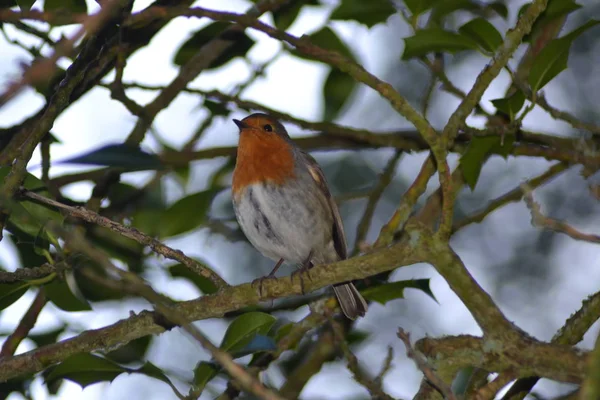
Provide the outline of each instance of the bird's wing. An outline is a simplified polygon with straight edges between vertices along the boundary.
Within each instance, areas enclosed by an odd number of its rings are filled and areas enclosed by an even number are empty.
[[[308,169],[312,177],[325,196],[332,212],[334,222],[333,225],[333,240],[335,249],[341,259],[347,259],[347,244],[343,225],[339,210],[329,190],[323,171],[313,157],[306,153],[302,152],[303,156],[307,162]]]

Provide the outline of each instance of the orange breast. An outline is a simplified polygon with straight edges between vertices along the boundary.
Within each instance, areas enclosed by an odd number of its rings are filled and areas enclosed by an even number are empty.
[[[275,134],[266,134],[251,131],[241,133],[238,148],[236,166],[233,175],[232,189],[234,196],[238,196],[242,194],[244,188],[249,185],[257,183],[265,183],[282,184],[288,179],[294,177],[294,159],[290,148],[290,144],[280,137]]]

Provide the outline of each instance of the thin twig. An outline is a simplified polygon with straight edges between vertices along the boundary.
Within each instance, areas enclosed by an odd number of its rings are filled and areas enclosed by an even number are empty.
[[[22,78],[18,81],[9,84],[7,88],[0,96],[0,107],[2,106],[20,92],[26,85],[34,85],[41,82],[47,81],[50,76],[52,76],[56,68],[56,63],[61,57],[70,55],[74,49],[77,42],[86,34],[90,35],[99,30],[102,26],[111,16],[113,12],[123,0],[109,0],[106,5],[96,14],[87,16],[81,20],[81,27],[71,38],[60,41],[55,46],[53,54],[47,58],[35,62],[22,73]],[[10,15],[9,11],[4,15]]]
[[[231,355],[215,346],[198,328],[188,322],[187,318],[173,307],[172,301],[159,294],[135,274],[118,268],[111,262],[109,257],[102,251],[98,249],[85,240],[78,231],[64,232],[67,243],[70,247],[85,254],[97,262],[110,274],[116,276],[125,283],[125,287],[129,293],[135,294],[144,298],[154,305],[155,310],[164,318],[171,323],[181,326],[184,330],[198,341],[229,374],[233,378],[246,390],[262,399],[269,400],[284,400],[281,396],[263,386],[259,381],[233,360]]]
[[[413,360],[417,365],[418,369],[422,372],[427,380],[443,395],[446,400],[457,400],[449,385],[439,378],[431,366],[429,366],[425,357],[414,349],[411,343],[409,334],[401,328],[398,328],[397,336],[399,337],[406,347],[407,356]]]
[[[431,154],[424,162],[416,179],[408,189],[404,195],[399,206],[390,219],[381,229],[378,238],[373,247],[378,248],[386,246],[392,241],[394,235],[398,230],[402,230],[420,196],[425,192],[428,182],[435,172],[435,165]]]
[[[520,201],[523,197],[523,190],[521,184],[513,189],[493,200],[482,210],[470,215],[462,220],[454,224],[453,228],[453,232],[455,232],[470,224],[482,222],[487,216],[496,210],[510,203]],[[546,183],[554,178],[564,171],[568,169],[569,165],[565,163],[558,163],[550,167],[547,171],[540,175],[527,181],[526,184],[533,189],[538,187]]]
[[[523,191],[525,202],[531,212],[532,218],[532,223],[534,226],[565,234],[576,240],[584,241],[594,243],[600,243],[600,235],[594,234],[583,233],[564,222],[559,220],[550,218],[543,215],[540,205],[534,201],[531,188],[525,184],[522,184],[521,187]]]
[[[58,266],[53,265],[49,264],[44,264],[38,267],[28,268],[20,268],[13,272],[0,271],[0,283],[12,283],[20,281],[39,279],[47,276],[58,271]]]
[[[36,323],[38,317],[47,301],[45,293],[45,289],[41,287],[26,313],[23,316],[13,333],[7,337],[0,351],[0,360],[13,356],[18,346],[27,336]]]
[[[143,245],[148,246],[155,252],[169,259],[175,260],[181,263],[194,272],[209,279],[219,288],[225,287],[229,285],[213,271],[195,260],[186,256],[180,250],[175,250],[155,239],[141,232],[134,228],[127,227],[100,215],[83,207],[72,207],[40,195],[34,192],[21,188],[20,195],[40,203],[45,204],[63,211],[69,215],[108,229]]]
[[[356,381],[357,382],[368,390],[373,399],[378,399],[393,400],[395,399],[384,391],[381,385],[381,381],[377,381],[377,378],[373,379],[367,376],[360,367],[358,359],[351,350],[345,339],[343,328],[340,323],[333,320],[331,320],[331,324],[337,344],[342,350],[347,360],[347,366]]]
[[[390,159],[381,174],[375,187],[370,193],[364,213],[357,227],[355,246],[352,255],[358,254],[361,250],[361,246],[367,235],[378,202],[386,188],[389,186],[394,176],[397,165],[403,152],[397,151]]]

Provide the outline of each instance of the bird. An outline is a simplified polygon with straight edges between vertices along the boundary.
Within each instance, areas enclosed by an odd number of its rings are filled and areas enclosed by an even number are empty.
[[[254,113],[240,120],[232,119],[239,129],[236,164],[232,176],[232,200],[236,218],[241,229],[251,244],[263,255],[277,262],[273,270],[267,277],[272,277],[283,262],[295,263],[305,268],[346,259],[348,255],[345,234],[339,210],[331,194],[323,172],[314,158],[299,148],[289,136],[284,126],[274,117],[261,113]],[[352,320],[365,315],[368,307],[366,301],[350,281],[332,286],[344,315]]]

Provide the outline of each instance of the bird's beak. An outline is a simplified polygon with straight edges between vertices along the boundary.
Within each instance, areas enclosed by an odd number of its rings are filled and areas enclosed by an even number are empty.
[[[246,129],[250,127],[248,124],[242,121],[235,119],[233,119],[233,122],[237,125],[240,130]]]

